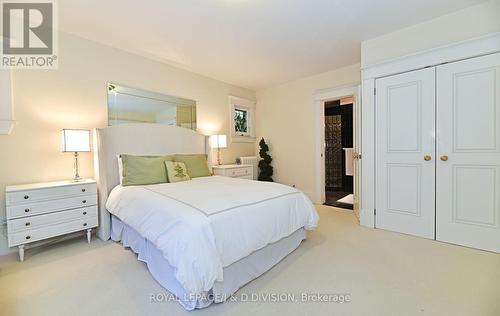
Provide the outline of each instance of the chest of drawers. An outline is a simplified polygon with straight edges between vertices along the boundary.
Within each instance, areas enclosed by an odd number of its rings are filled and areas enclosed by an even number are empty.
[[[9,247],[18,246],[20,260],[24,261],[24,245],[30,243],[78,231],[86,231],[87,239],[90,243],[92,227],[98,227],[97,210],[97,189],[95,180],[86,179],[78,182],[66,181],[10,186],[6,186],[6,205],[8,240]]]

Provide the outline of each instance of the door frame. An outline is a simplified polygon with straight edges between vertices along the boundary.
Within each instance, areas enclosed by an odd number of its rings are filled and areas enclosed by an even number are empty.
[[[362,95],[363,105],[361,108],[363,120],[361,121],[362,139],[361,141],[362,145],[361,152],[362,156],[361,165],[361,198],[362,202],[360,212],[360,224],[367,227],[375,228],[375,218],[376,214],[375,205],[376,176],[375,171],[376,164],[375,163],[376,150],[375,145],[375,111],[376,101],[375,80],[379,78],[405,72],[421,69],[432,66],[500,52],[500,32],[497,32],[469,40],[458,42],[409,55],[387,60],[383,62],[371,65],[362,65],[361,69]]]
[[[338,100],[344,97],[354,96],[354,102],[353,107],[360,107],[360,87],[359,83],[352,83],[354,84],[343,85],[327,89],[319,90],[314,94],[315,112],[315,116],[316,120],[315,124],[316,128],[315,147],[316,182],[315,191],[315,203],[322,204],[326,201],[325,182],[325,149],[324,151],[325,141],[324,135],[325,131],[325,126],[324,103],[328,101]],[[353,121],[356,120],[358,122],[353,122],[353,126],[357,126],[361,127],[361,120],[359,114],[357,119],[353,109]],[[358,178],[361,179],[360,175]]]

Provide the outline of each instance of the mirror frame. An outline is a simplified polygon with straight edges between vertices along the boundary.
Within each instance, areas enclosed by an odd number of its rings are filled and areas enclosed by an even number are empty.
[[[120,84],[111,82],[107,82],[107,94],[106,96],[108,113],[109,115],[109,97],[113,90],[117,93],[138,97],[141,97],[158,101],[168,102],[173,104],[185,106],[191,106],[193,112],[191,117],[195,117],[195,121],[190,123],[195,127],[191,129],[196,131],[197,127],[196,101],[194,100],[178,97],[168,95],[152,91],[135,88]],[[109,126],[110,119],[108,114],[108,125]]]

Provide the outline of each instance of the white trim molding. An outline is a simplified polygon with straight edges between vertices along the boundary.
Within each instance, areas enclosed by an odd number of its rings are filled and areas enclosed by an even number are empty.
[[[229,134],[231,142],[255,142],[256,139],[255,134],[255,101],[250,100],[239,97],[233,96],[229,96],[230,115],[229,120],[229,124],[230,132]],[[234,119],[236,110],[241,110],[247,112],[247,133],[235,133],[235,124]]]
[[[361,198],[363,202],[361,207],[360,216],[361,225],[371,227],[375,227],[375,218],[376,214],[375,205],[375,199],[376,189],[375,182],[376,178],[375,169],[375,126],[376,122],[375,113],[375,89],[376,79],[392,75],[434,66],[442,64],[500,52],[500,32],[487,35],[465,41],[454,43],[409,55],[392,59],[379,63],[362,67],[362,98],[363,102],[362,109],[362,163]]]
[[[12,78],[11,71],[7,70],[0,70],[0,135],[9,135],[12,131],[15,124],[16,123],[13,118],[13,113],[12,90]]]
[[[315,136],[315,168],[316,180],[315,191],[313,195],[314,202],[318,204],[322,204],[326,201],[325,192],[325,178],[324,143],[324,128],[325,130],[324,121],[324,101],[337,100],[344,97],[353,96],[358,101],[358,91],[359,83],[351,83],[353,84],[343,85],[331,88],[319,90],[314,93],[315,111],[315,116],[316,120],[315,124],[316,128]]]
[[[362,81],[362,114],[361,131],[362,144],[361,153],[362,157],[361,162],[361,197],[362,203],[360,213],[360,225],[375,228],[375,117],[374,96],[375,80],[373,79]]]

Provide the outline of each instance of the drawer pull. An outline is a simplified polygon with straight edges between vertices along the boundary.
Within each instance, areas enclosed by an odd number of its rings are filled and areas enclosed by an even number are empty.
[[[30,236],[29,235],[25,237],[28,241],[31,237],[32,236]]]
[[[84,210],[83,215],[86,215],[88,213],[85,211]]]
[[[24,210],[26,214],[27,213],[30,212],[30,209],[28,208]]]
[[[29,199],[29,197],[30,196],[26,195],[25,194],[24,199]]]
[[[87,223],[84,223],[83,226],[87,226]]]
[[[26,222],[25,225],[26,226],[30,226],[32,224],[30,222]]]
[[[80,190],[83,192],[86,192],[86,189],[84,188]]]
[[[88,201],[85,200],[83,200],[82,203],[84,204]]]

